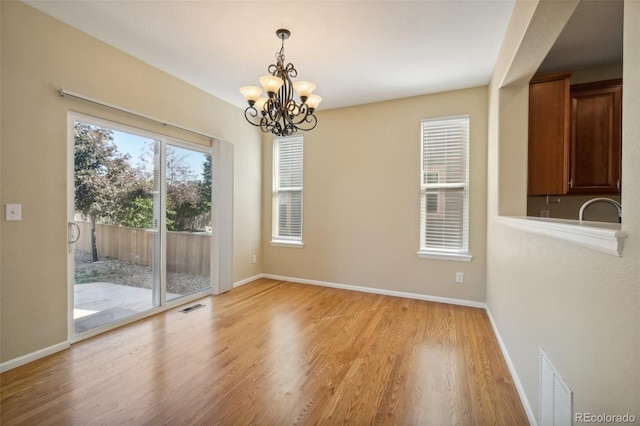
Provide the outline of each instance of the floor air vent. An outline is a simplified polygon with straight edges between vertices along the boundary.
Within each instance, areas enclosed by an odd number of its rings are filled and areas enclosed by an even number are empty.
[[[195,304],[197,305],[193,305],[180,310],[179,311],[184,313],[188,313],[200,308],[204,307],[206,305],[199,304]]]

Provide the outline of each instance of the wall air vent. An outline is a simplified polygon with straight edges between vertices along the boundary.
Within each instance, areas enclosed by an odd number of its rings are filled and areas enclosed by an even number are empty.
[[[188,313],[200,308],[204,307],[205,305],[200,304],[196,304],[179,310],[179,311],[184,313]]]
[[[573,412],[572,401],[572,392],[553,365],[542,347],[540,347],[540,357],[539,410],[539,426],[570,426],[573,424],[572,419]]]

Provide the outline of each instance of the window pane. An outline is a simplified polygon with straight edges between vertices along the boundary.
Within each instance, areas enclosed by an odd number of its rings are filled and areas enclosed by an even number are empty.
[[[302,223],[301,224],[302,210],[302,193],[299,191],[289,191],[285,192],[280,192],[277,197],[278,211],[278,229],[280,237],[301,237]]]
[[[427,197],[427,207],[425,229],[425,246],[434,248],[451,249],[459,250],[463,249],[464,233],[465,229],[464,206],[465,191],[461,189],[441,189],[439,193],[444,202],[439,206],[441,211],[429,212],[429,201]],[[427,194],[428,197],[433,194]]]
[[[439,192],[427,192],[426,197],[426,212],[429,213],[438,213],[439,209],[438,204]]]
[[[300,137],[291,139],[282,139],[278,141],[277,155],[278,179],[276,185],[280,188],[302,187],[302,145]]]
[[[211,223],[212,161],[210,155],[197,151],[171,145],[166,146],[166,219],[167,237],[166,260],[166,282],[167,300],[172,300],[188,294],[203,290],[211,286],[210,272],[211,268],[211,242],[212,228]]]
[[[427,171],[425,175],[426,175],[426,182],[424,183],[431,184],[437,184],[439,181],[439,172],[437,171]]]
[[[74,258],[74,330],[76,334],[85,332],[159,306],[160,302],[160,238],[157,219],[160,214],[158,192],[160,181],[156,172],[157,167],[156,160],[160,145],[159,141],[138,135],[80,121],[75,121],[74,128],[74,222],[78,226],[79,238],[75,245]]]
[[[460,119],[442,119],[438,122],[432,121],[423,122],[423,139],[424,143],[423,152],[423,171],[428,176],[434,172],[440,172],[439,183],[460,183],[466,181],[467,171],[467,157],[466,152],[468,145],[468,118]]]

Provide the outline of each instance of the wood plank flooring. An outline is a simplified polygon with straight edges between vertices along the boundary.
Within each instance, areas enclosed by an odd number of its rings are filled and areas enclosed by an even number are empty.
[[[76,344],[67,350],[4,373],[0,377],[0,425],[136,425],[185,424],[228,425],[348,424],[359,425],[522,425],[529,424],[485,312],[479,309],[262,279],[218,296],[207,297],[196,302],[207,305],[184,315],[177,308]]]

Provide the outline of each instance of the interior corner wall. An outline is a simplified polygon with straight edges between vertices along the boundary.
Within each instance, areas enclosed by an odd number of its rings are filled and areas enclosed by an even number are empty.
[[[208,140],[124,113],[58,94],[60,87],[213,135],[234,144],[234,282],[262,273],[262,263],[252,264],[249,259],[255,253],[260,260],[261,157],[262,153],[260,133],[246,123],[241,110],[140,61],[40,12],[21,2],[4,1],[0,3],[1,81],[1,203],[22,203],[22,222],[2,222],[0,249],[2,253],[0,323],[0,362],[5,362],[67,341],[68,308],[67,237],[67,113],[71,110],[206,145]]]
[[[266,274],[391,291],[483,302],[485,269],[487,94],[487,86],[469,89],[318,112],[318,126],[312,131],[304,134],[304,155],[303,248],[274,247],[269,244],[271,237],[271,212],[272,150],[271,137],[266,141],[263,165],[263,247]],[[470,251],[474,259],[470,262],[418,258],[419,234],[421,118],[470,113]],[[457,271],[464,273],[464,284],[454,283]]]
[[[487,304],[530,409],[537,415],[539,367],[539,348],[543,347],[560,374],[573,392],[574,413],[630,414],[640,418],[640,292],[639,284],[640,264],[640,127],[637,118],[640,114],[640,81],[636,78],[640,70],[640,28],[634,24],[640,21],[640,2],[625,1],[623,132],[623,230],[628,234],[621,257],[615,257],[539,235],[528,234],[495,222],[498,215],[519,214],[527,190],[520,185],[526,178],[526,156],[506,154],[526,152],[527,138],[528,82],[573,12],[577,2],[551,1],[517,1],[489,89],[488,202],[487,245]],[[518,190],[507,189],[513,181],[518,182]]]

